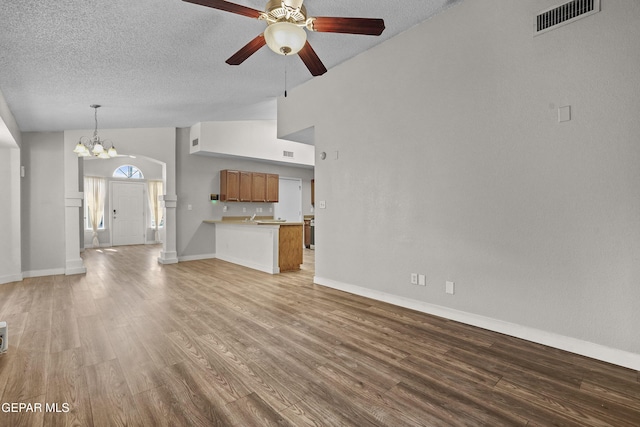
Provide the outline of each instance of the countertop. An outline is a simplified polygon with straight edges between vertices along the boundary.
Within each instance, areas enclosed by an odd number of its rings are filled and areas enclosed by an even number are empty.
[[[305,224],[302,222],[284,222],[269,220],[246,221],[242,220],[204,220],[203,223],[212,224],[242,225],[252,226],[261,225],[266,225],[289,226],[301,226]]]

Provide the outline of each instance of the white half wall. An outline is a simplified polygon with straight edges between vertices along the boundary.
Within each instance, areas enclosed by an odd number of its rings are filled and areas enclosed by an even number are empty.
[[[190,154],[240,157],[250,159],[269,161],[296,166],[314,167],[314,147],[309,145],[277,138],[277,122],[273,120],[257,121],[202,122],[190,127]],[[283,154],[287,152],[287,157]]]
[[[550,0],[467,0],[289,92],[289,96],[278,100],[278,135],[290,135],[314,125],[316,153],[327,152],[327,159],[315,163],[316,201],[325,201],[326,209],[316,209],[316,275],[324,280],[468,314],[611,349],[607,361],[623,364],[629,354],[640,355],[640,285],[640,119],[640,73],[636,72],[640,59],[640,2],[627,0],[603,3],[601,12],[533,38],[532,22],[537,12],[558,3]],[[410,273],[426,274],[427,287],[410,285]],[[571,107],[571,120],[559,122],[559,108]],[[455,295],[445,294],[445,281],[455,281]],[[631,368],[640,369],[637,357]]]

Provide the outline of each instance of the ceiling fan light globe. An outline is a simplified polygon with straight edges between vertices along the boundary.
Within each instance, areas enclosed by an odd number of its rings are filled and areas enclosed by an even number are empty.
[[[293,55],[298,53],[304,46],[307,39],[307,35],[304,29],[290,22],[276,22],[268,26],[264,33],[264,36],[267,44],[272,51],[281,55]]]

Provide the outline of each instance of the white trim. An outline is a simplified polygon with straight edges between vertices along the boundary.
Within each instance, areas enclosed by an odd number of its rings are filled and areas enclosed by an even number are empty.
[[[248,259],[235,257],[222,254],[224,255],[218,255],[217,259],[228,262],[244,266],[253,269],[267,273],[274,274],[279,274],[281,269],[276,265],[269,265],[257,263],[253,261]]]
[[[158,263],[163,264],[174,264],[179,262],[176,252],[169,252],[161,251],[160,255],[157,259]]]
[[[12,274],[14,275],[10,275],[0,276],[0,285],[2,284],[14,282],[18,282],[23,280],[24,274]]]
[[[86,273],[86,269],[82,257],[74,260],[68,259],[66,262],[66,268],[60,273],[51,273],[54,274],[63,274],[67,275],[84,274]]]
[[[640,354],[633,353],[570,337],[479,315],[419,301],[349,284],[344,283],[321,277],[314,276],[314,283],[380,301],[407,308],[489,330],[534,342],[635,370],[640,370]]]
[[[202,260],[209,259],[215,259],[217,254],[213,253],[211,254],[205,254],[195,255],[177,257],[179,262],[192,261]]]
[[[61,268],[56,268],[58,269],[50,269],[38,270],[26,271],[22,273],[23,278],[38,277],[58,275],[64,275],[65,273],[65,269]]]

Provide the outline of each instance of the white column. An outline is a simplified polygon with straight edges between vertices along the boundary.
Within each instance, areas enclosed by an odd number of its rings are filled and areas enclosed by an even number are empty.
[[[86,273],[86,269],[83,260],[80,256],[81,218],[82,201],[84,196],[83,192],[79,191],[79,158],[73,151],[76,142],[67,136],[65,131],[64,145],[63,143],[65,194],[65,274],[69,275]]]
[[[164,207],[164,231],[165,235],[163,241],[163,248],[157,261],[162,264],[173,264],[178,262],[177,254],[176,229],[177,220],[176,217],[177,195],[165,195],[161,196]]]
[[[82,207],[83,192],[67,192],[65,195],[65,248],[66,255],[65,270],[65,275],[82,274],[87,272],[83,260],[80,256],[80,211]]]

